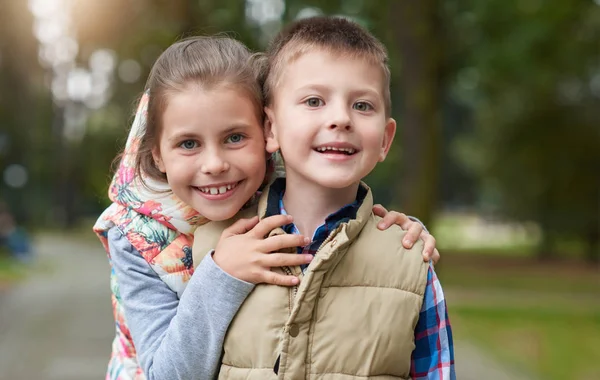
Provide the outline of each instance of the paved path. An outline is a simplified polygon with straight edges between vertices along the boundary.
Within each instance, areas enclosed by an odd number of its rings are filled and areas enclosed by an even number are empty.
[[[27,280],[8,290],[0,298],[0,380],[71,380],[103,379],[105,373],[113,331],[113,326],[109,292],[109,266],[100,244],[74,242],[64,238],[52,236],[37,238],[38,262],[33,273]]]
[[[28,279],[0,295],[0,380],[83,380],[102,379],[105,373],[113,331],[109,292],[109,267],[100,243],[75,241],[57,236],[42,236],[37,239],[38,262],[33,273]],[[459,380],[527,380],[521,376],[508,370],[470,343],[456,341],[457,376]]]

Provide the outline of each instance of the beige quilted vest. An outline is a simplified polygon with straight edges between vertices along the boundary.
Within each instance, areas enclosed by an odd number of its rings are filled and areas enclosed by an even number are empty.
[[[422,242],[407,250],[400,244],[405,232],[395,225],[384,232],[375,228],[379,218],[372,214],[373,199],[370,189],[355,219],[342,224],[327,238],[304,274],[299,267],[284,269],[301,277],[300,286],[291,288],[261,284],[256,287],[239,310],[227,333],[219,379],[310,379],[314,380],[387,379],[409,379],[411,353],[414,348],[414,330],[417,323],[426,285],[428,264],[422,261]],[[212,222],[198,228],[193,249],[194,255],[202,256],[211,248],[215,248],[220,232],[231,222]],[[259,202],[260,216],[264,216],[268,195],[266,190]],[[271,234],[285,233],[280,229],[276,229]],[[201,257],[194,257],[194,263],[200,263]],[[242,217],[251,217],[247,211]]]

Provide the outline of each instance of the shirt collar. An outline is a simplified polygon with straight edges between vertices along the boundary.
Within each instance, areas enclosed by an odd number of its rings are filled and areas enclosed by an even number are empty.
[[[358,189],[355,201],[344,206],[337,211],[331,214],[325,219],[325,223],[331,225],[337,222],[345,221],[356,218],[357,213],[365,198],[368,192],[368,190],[361,184]],[[286,183],[285,178],[277,178],[270,187],[267,202],[267,208],[265,217],[281,214],[287,215],[283,202],[283,196],[285,193]],[[283,229],[287,231],[289,229],[285,228]]]

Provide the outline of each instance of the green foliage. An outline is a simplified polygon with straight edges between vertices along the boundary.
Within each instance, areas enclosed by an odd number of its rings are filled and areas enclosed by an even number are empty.
[[[600,283],[597,269],[578,261],[540,262],[522,255],[512,257],[472,255],[460,255],[454,252],[444,251],[445,255],[436,267],[448,304],[448,310],[455,342],[473,342],[490,354],[505,367],[543,379],[596,379],[600,373],[600,305],[597,301],[600,293]]]
[[[472,130],[454,142],[457,155],[480,180],[482,187],[481,200],[485,206],[506,217],[538,222],[545,235],[544,252],[551,253],[553,241],[565,236],[575,236],[589,243],[589,255],[598,255],[598,246],[600,178],[597,171],[600,166],[600,136],[598,127],[600,120],[599,52],[597,43],[600,32],[600,7],[593,2],[575,2],[564,0],[547,7],[540,2],[470,1],[453,2],[454,8],[449,13],[453,36],[464,36],[464,39],[452,37],[454,50],[451,59],[458,72],[452,89],[455,95],[471,108],[474,118]]]
[[[597,378],[600,373],[598,362],[600,355],[598,344],[600,340],[600,312],[570,312],[559,308],[541,311],[533,309],[511,309],[503,305],[490,308],[470,307],[457,307],[452,309],[455,339],[469,339],[473,340],[494,354],[504,364],[528,373],[532,373],[544,379],[588,379]]]
[[[0,183],[1,196],[9,201],[19,219],[41,224],[56,221],[56,209],[66,207],[72,223],[82,216],[97,215],[107,203],[106,190],[111,173],[111,163],[122,147],[139,94],[143,91],[145,79],[156,57],[171,43],[189,34],[229,33],[256,50],[262,50],[271,34],[309,8],[324,14],[349,16],[369,28],[388,47],[392,72],[393,117],[398,120],[398,132],[390,156],[368,179],[379,201],[428,220],[438,210],[450,207],[469,208],[501,219],[531,221],[542,229],[542,253],[557,251],[556,241],[575,240],[588,251],[589,258],[598,257],[600,165],[600,53],[600,7],[597,2],[562,0],[549,3],[531,0],[489,1],[462,0],[413,2],[350,0],[286,0],[282,19],[263,26],[247,21],[245,0],[143,0],[132,2],[108,0],[100,2],[73,2],[73,25],[79,44],[78,64],[85,67],[92,53],[99,48],[114,50],[119,62],[129,58],[141,63],[141,76],[135,83],[125,83],[115,74],[110,102],[103,109],[91,111],[85,136],[78,144],[69,145],[60,139],[60,118],[43,78],[49,73],[37,64],[37,46],[26,2],[1,2],[0,7],[0,135],[8,135],[9,147],[0,148],[0,171],[13,162],[25,165],[31,177],[25,189],[11,189]]]

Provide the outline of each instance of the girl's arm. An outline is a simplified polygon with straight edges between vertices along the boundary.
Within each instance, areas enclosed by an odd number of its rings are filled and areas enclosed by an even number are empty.
[[[131,245],[118,229],[114,228],[108,231],[108,236],[112,265],[116,275],[121,299],[125,312],[125,317],[133,339],[140,365],[149,380],[194,379],[214,379],[219,367],[225,333],[229,325],[242,303],[251,291],[254,285],[237,279],[222,271],[214,262],[211,255],[207,255],[197,267],[181,299],[162,281],[142,256]]]

